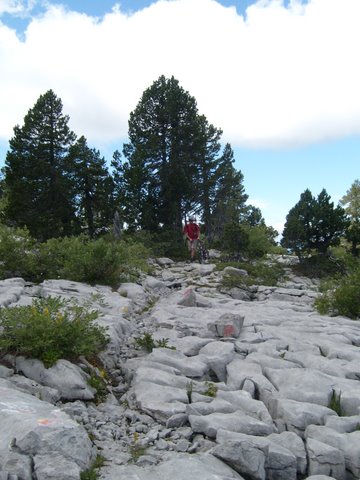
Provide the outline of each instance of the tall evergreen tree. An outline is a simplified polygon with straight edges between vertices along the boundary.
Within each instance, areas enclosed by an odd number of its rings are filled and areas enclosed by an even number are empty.
[[[101,157],[99,151],[88,147],[86,139],[83,135],[77,141],[69,150],[69,168],[72,168],[74,193],[77,214],[77,218],[80,224],[81,231],[88,233],[90,237],[94,237],[96,231],[108,226],[112,223],[113,215],[115,210],[113,196],[114,186],[113,181],[107,169],[105,159]]]
[[[127,204],[128,216],[132,210],[130,223],[155,231],[159,224],[178,230],[181,228],[185,206],[193,201],[195,186],[194,182],[197,178],[196,153],[199,131],[199,126],[196,101],[182,88],[174,77],[167,79],[162,75],[153,85],[144,92],[138,105],[130,115],[129,126],[129,143],[125,145],[123,151],[128,163],[124,168],[124,180],[127,192],[127,198],[132,200],[132,204]]]
[[[211,215],[214,208],[215,197],[218,178],[221,173],[219,167],[220,162],[219,153],[221,149],[220,138],[221,140],[222,131],[209,124],[205,116],[198,116],[199,128],[199,135],[198,139],[199,143],[196,154],[198,169],[198,179],[194,179],[194,182],[197,187],[194,191],[193,205],[190,204],[188,210],[196,210],[195,206],[197,201],[199,202],[198,208],[202,213],[202,218],[207,236],[211,237]]]
[[[248,198],[243,183],[244,177],[241,171],[234,168],[234,153],[229,143],[226,143],[223,153],[219,161],[216,174],[216,189],[213,203],[212,214],[212,238],[219,239],[223,236],[225,225],[231,223],[237,225],[242,221],[242,214],[246,213],[246,208],[245,204]]]
[[[69,149],[76,137],[68,125],[69,117],[62,113],[62,102],[51,89],[44,94],[40,96],[33,108],[29,110],[25,117],[23,126],[15,126],[14,135],[10,142],[10,149],[7,153],[4,170],[8,199],[6,214],[8,221],[18,226],[27,226],[33,236],[41,240],[71,234],[73,229],[75,218],[75,212],[70,192],[72,191],[66,162]]]

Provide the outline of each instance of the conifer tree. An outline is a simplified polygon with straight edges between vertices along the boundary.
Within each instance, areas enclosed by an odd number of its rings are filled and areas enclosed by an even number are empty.
[[[290,210],[286,218],[286,221],[281,242],[282,246],[289,249],[297,254],[300,259],[305,252],[309,252],[313,249],[322,254],[325,254],[331,245],[337,245],[347,226],[347,221],[344,209],[339,206],[335,207],[325,189],[321,191],[317,198],[313,197],[309,189],[307,189],[301,194],[299,202]]]
[[[360,182],[357,178],[353,183],[350,188],[342,198],[339,203],[344,206],[346,212],[350,220],[350,224],[346,232],[346,239],[350,242],[351,246],[351,251],[354,256],[359,256],[359,250],[358,246],[360,243]]]
[[[112,222],[114,211],[114,203],[113,194],[114,188],[113,181],[107,169],[105,159],[101,157],[99,151],[88,147],[86,139],[83,135],[77,141],[69,150],[69,168],[72,169],[72,182],[73,186],[77,217],[81,230],[86,232],[92,238],[97,231],[101,231],[105,226],[109,227]]]
[[[132,203],[127,203],[127,208],[129,223],[153,231],[157,229],[160,224],[175,230],[181,229],[185,206],[193,201],[195,185],[197,176],[196,159],[198,137],[199,133],[197,107],[195,99],[179,85],[178,81],[172,76],[169,80],[162,76],[143,93],[140,101],[134,111],[130,114],[129,127],[129,143],[124,146],[123,152],[127,160],[128,165],[124,164],[124,181],[127,192],[127,200],[131,199]]]
[[[14,135],[10,141],[10,149],[7,153],[4,170],[7,195],[6,217],[8,221],[17,226],[26,226],[34,237],[41,240],[67,235],[72,233],[75,221],[75,210],[73,201],[70,174],[67,165],[67,157],[70,146],[74,143],[76,136],[70,129],[68,125],[69,117],[62,113],[62,102],[51,89],[44,94],[40,96],[33,108],[29,110],[25,117],[23,126],[15,126]]]
[[[219,239],[223,236],[225,225],[230,224],[238,225],[242,220],[242,214],[246,212],[246,202],[248,198],[243,183],[244,177],[241,171],[234,168],[234,154],[229,142],[225,146],[217,168],[216,177],[216,189],[213,203],[211,223],[212,221],[212,238]]]

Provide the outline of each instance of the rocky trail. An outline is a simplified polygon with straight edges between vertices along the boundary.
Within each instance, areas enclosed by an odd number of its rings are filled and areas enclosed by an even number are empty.
[[[0,281],[0,306],[29,305],[35,297],[51,295],[77,299],[80,303],[89,302],[102,313],[97,322],[107,327],[111,340],[101,357],[102,367],[93,367],[84,359],[77,365],[63,359],[47,370],[39,360],[7,356],[0,361],[0,480],[78,480],[81,472],[90,468],[97,456],[102,459],[98,474],[100,480],[236,480],[275,480],[324,479],[351,480],[360,479],[360,323],[343,317],[320,316],[312,307],[317,294],[317,282],[289,274],[287,280],[277,287],[254,286],[245,290],[235,288],[226,290],[221,285],[222,274],[213,264],[177,263],[163,257],[154,261],[154,274],[144,278],[141,284],[123,283],[117,291],[63,280],[48,280],[39,285],[32,285],[19,278]],[[102,376],[102,368],[106,371],[107,390],[102,402],[95,402],[96,390],[88,384],[90,370]],[[232,270],[233,275],[247,275],[243,270]]]

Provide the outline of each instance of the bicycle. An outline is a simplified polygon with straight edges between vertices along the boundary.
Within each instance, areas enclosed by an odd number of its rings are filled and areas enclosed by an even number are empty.
[[[205,261],[209,259],[209,253],[205,246],[205,244],[203,241],[199,240],[198,239],[197,246],[197,257],[199,261],[200,264],[204,263]]]

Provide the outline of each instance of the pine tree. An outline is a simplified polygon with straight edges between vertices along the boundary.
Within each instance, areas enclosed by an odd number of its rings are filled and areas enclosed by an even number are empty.
[[[127,160],[123,171],[126,188],[128,217],[131,224],[154,231],[162,224],[166,227],[176,230],[181,230],[184,208],[194,201],[194,181],[197,176],[197,169],[195,163],[198,134],[198,120],[196,100],[180,87],[178,82],[174,77],[167,79],[162,75],[153,85],[144,92],[140,101],[135,110],[130,114],[129,127],[129,143],[124,146],[123,153]]]
[[[360,182],[357,178],[353,183],[350,188],[342,198],[339,203],[345,207],[345,211],[349,217],[350,221],[350,224],[346,232],[346,239],[350,242],[351,246],[351,251],[354,256],[359,256],[359,251],[358,246],[360,243]]]
[[[238,225],[242,220],[242,216],[246,211],[246,202],[248,198],[243,183],[244,177],[241,171],[234,168],[234,154],[229,142],[225,146],[217,168],[216,177],[216,187],[212,209],[211,221],[212,223],[212,238],[217,240],[223,237],[225,225],[230,224]]]
[[[305,252],[309,252],[313,249],[324,255],[330,246],[338,244],[341,236],[344,235],[347,225],[347,221],[344,209],[339,206],[335,208],[324,188],[316,199],[312,195],[309,188],[302,193],[299,202],[288,212],[281,242],[282,246],[289,249],[297,254],[300,259]]]
[[[70,149],[69,154],[69,169],[72,169],[72,178],[74,190],[74,197],[76,201],[77,218],[80,224],[81,231],[85,231],[90,237],[94,237],[95,233],[105,227],[109,227],[112,221],[115,208],[113,198],[114,184],[106,166],[105,158],[101,157],[99,151],[88,147],[86,139],[82,135]]]
[[[44,94],[40,96],[33,108],[29,110],[25,117],[23,126],[15,126],[14,135],[10,142],[10,149],[7,154],[4,169],[8,200],[6,211],[7,220],[19,227],[26,226],[34,237],[41,240],[71,234],[73,230],[75,219],[75,215],[70,176],[67,167],[67,157],[70,147],[75,140],[75,135],[68,126],[69,117],[62,114],[62,101],[50,90]]]

